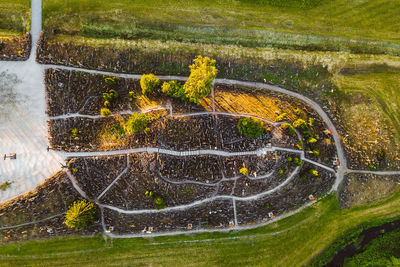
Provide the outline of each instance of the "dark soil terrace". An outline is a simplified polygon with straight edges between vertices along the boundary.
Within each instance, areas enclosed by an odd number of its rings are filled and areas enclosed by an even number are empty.
[[[87,196],[91,199],[96,199],[106,188],[127,166],[127,156],[114,156],[112,157],[94,157],[80,158],[73,160],[71,160],[68,164],[69,169],[76,179],[78,184],[81,188],[90,189],[86,190]]]
[[[78,71],[74,71],[55,69],[47,69],[45,73],[46,92],[48,104],[47,113],[51,116],[57,116],[65,114],[78,113],[86,115],[99,115],[101,109],[104,105],[103,93],[107,92],[112,89],[118,93],[119,97],[111,102],[110,110],[114,113],[125,111],[133,111],[135,112],[156,106],[171,106],[175,114],[206,111],[206,108],[201,105],[175,99],[158,93],[148,97],[143,95],[140,85],[140,80],[135,79],[117,78],[114,84],[107,84],[104,80],[110,76],[86,73]],[[133,101],[129,101],[129,92],[133,92]],[[203,105],[207,102],[211,104],[211,98],[203,100]],[[156,90],[160,91],[163,80],[161,80],[159,88]]]
[[[300,206],[309,201],[308,197],[311,193],[315,197],[320,197],[330,190],[335,180],[335,176],[332,173],[320,168],[304,164],[302,171],[293,180],[278,191],[266,196],[253,201],[236,201],[237,215],[239,225],[252,224],[266,221],[269,212],[273,212],[274,216],[284,213],[285,211],[292,210]],[[318,178],[308,175],[304,178],[301,173],[311,168],[317,170],[319,174]]]
[[[128,210],[151,209],[155,208],[153,199],[146,196],[145,191],[151,191],[165,200],[166,207],[170,207],[188,204],[200,200],[218,195],[225,195],[246,196],[260,193],[271,189],[283,182],[290,173],[294,171],[294,165],[287,162],[287,154],[275,155],[250,156],[222,157],[205,155],[199,156],[178,157],[161,154],[138,153],[129,155],[129,167],[125,170],[127,161],[125,156],[100,157],[92,158],[88,157],[72,159],[68,165],[71,172],[76,178],[79,185],[91,200],[99,197],[101,203]],[[244,176],[239,173],[239,169],[244,166],[249,169],[249,177]],[[120,175],[120,177],[104,195],[99,195]],[[266,174],[270,175],[264,179],[260,176]],[[283,172],[278,175],[278,168]],[[231,181],[221,182],[226,179]]]
[[[65,226],[64,221],[64,214],[72,203],[76,200],[81,199],[80,195],[73,187],[65,172],[59,172],[42,184],[38,186],[35,190],[4,203],[0,207],[0,243],[4,243],[12,241],[16,241],[68,235],[75,234],[89,234],[101,232],[100,221],[98,216],[94,225],[87,229],[80,231],[72,230]],[[18,227],[9,227],[26,223],[31,223],[26,225],[22,225]],[[46,219],[53,216],[55,216],[51,219]]]
[[[133,214],[121,214],[105,207],[104,211],[106,226],[114,226],[113,234],[140,234],[145,227],[153,227],[153,231],[183,231],[187,229],[188,224],[192,224],[193,229],[200,229],[215,228],[223,229],[229,227],[229,223],[234,221],[233,203],[232,200],[214,200],[183,209],[159,211],[157,212],[148,212]],[[312,177],[311,175],[303,176],[312,166],[305,164],[303,168],[306,171],[301,171],[286,185],[275,192],[255,200],[236,200],[236,204],[238,220],[239,225],[243,225],[254,224],[267,221],[269,212],[273,212],[275,216],[281,214],[286,211],[294,209],[309,201],[309,195],[312,194],[317,197],[321,196],[329,191],[335,179],[334,175],[331,173],[319,168],[315,168],[319,173],[319,177]],[[226,186],[230,181],[222,182],[220,188],[222,191],[231,192],[233,187]],[[244,183],[236,183],[235,188],[243,190]],[[140,205],[145,206],[146,199],[140,199],[143,203]],[[246,189],[255,189],[250,186]],[[147,205],[151,206],[151,202]]]
[[[26,34],[20,37],[10,38],[0,38],[0,60],[4,60],[21,61],[26,60],[29,58],[31,49],[31,37],[29,33],[26,33]]]
[[[203,115],[199,116],[191,116],[179,118],[167,117],[162,118],[155,121],[149,125],[150,130],[147,134],[143,133],[139,133],[117,140],[108,140],[104,135],[105,130],[116,123],[113,117],[93,119],[75,117],[66,119],[49,120],[50,142],[52,149],[67,151],[98,151],[133,148],[138,147],[155,147],[180,151],[204,149],[222,149],[228,151],[245,151],[256,150],[260,148],[265,147],[269,144],[295,148],[295,145],[298,141],[297,137],[287,136],[280,128],[274,129],[271,125],[272,134],[268,133],[262,135],[258,138],[253,139],[247,138],[240,134],[237,128],[239,117],[234,117],[222,115]],[[73,137],[71,132],[74,128],[78,129],[77,137]],[[167,111],[156,111],[162,114],[166,115]]]
[[[192,224],[193,229],[199,229],[216,228],[223,229],[229,227],[229,223],[234,221],[234,214],[232,202],[231,200],[215,200],[217,201],[208,202],[195,207],[182,210],[167,211],[163,211],[155,213],[131,214],[120,214],[116,212],[108,209],[104,209],[105,223],[107,227],[112,226],[114,227],[113,234],[140,234],[145,227],[153,227],[153,230],[157,232],[170,231],[183,231],[188,228],[188,224]]]

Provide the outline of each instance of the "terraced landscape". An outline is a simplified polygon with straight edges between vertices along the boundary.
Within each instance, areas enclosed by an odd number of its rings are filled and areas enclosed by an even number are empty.
[[[290,1],[285,4],[267,0],[256,12],[254,1],[226,1],[209,3],[209,10],[203,10],[204,3],[190,0],[191,8],[178,8],[176,1],[167,1],[157,7],[154,1],[134,1],[135,10],[123,0],[112,3],[100,1],[95,5],[88,2],[46,0],[31,0],[32,22],[26,24],[28,3],[2,2],[0,15],[15,7],[16,12],[1,19],[0,49],[0,66],[0,121],[1,153],[7,153],[0,167],[1,190],[0,195],[0,257],[8,265],[40,265],[39,259],[48,259],[48,264],[127,264],[133,261],[138,264],[173,265],[195,260],[201,265],[255,265],[288,266],[338,264],[347,263],[342,254],[351,245],[358,246],[357,235],[378,224],[386,225],[394,232],[398,216],[400,162],[397,112],[398,62],[397,23],[391,16],[399,9],[392,3],[347,3],[336,1],[336,12],[326,20],[305,21],[303,16],[325,16],[331,13],[332,4],[325,1]],[[210,60],[216,58],[216,76],[203,84],[211,90],[196,100],[189,98],[188,88],[197,60]],[[89,203],[92,208],[83,227],[70,225],[70,216],[79,203]],[[378,15],[383,24],[367,23],[371,9],[384,10],[387,16]],[[145,80],[147,73],[154,73],[153,83],[151,91],[146,91]],[[352,258],[353,262],[365,262],[371,251]],[[380,240],[391,240],[397,236],[395,232]],[[230,7],[218,17],[220,6]],[[399,255],[393,255],[386,263],[394,263]],[[159,249],[164,249],[168,255],[159,258]],[[279,10],[282,16],[265,18]],[[116,254],[127,255],[117,259]],[[12,151],[17,155],[13,162]],[[42,34],[42,9],[44,30]]]

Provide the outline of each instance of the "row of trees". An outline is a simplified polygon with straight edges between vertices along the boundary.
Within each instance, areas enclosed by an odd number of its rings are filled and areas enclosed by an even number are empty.
[[[172,97],[181,99],[182,100],[188,100],[194,103],[198,103],[200,99],[207,96],[211,91],[213,86],[213,82],[218,72],[217,68],[215,67],[216,61],[207,57],[198,56],[194,61],[194,64],[190,65],[190,76],[183,86],[179,82],[175,81],[164,82],[161,88],[161,92]],[[144,74],[141,78],[140,83],[142,90],[143,95],[151,95],[156,93],[160,83],[159,79],[152,74]]]

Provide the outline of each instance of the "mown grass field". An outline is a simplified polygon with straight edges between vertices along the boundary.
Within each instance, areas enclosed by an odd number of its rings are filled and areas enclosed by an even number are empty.
[[[30,29],[30,0],[0,0],[0,37],[12,37],[20,35],[29,31]]]
[[[77,34],[87,37],[108,38],[172,40],[182,42],[194,42],[218,44],[240,45],[248,47],[267,47],[333,51],[351,51],[357,53],[384,53],[400,55],[400,23],[398,16],[400,9],[399,1],[371,0],[350,1],[344,0],[327,1],[323,0],[293,0],[289,1],[267,0],[243,0],[239,1],[227,0],[214,1],[208,0],[117,0],[113,1],[103,0],[44,0],[44,28],[49,33],[72,35]]]
[[[104,240],[101,236],[91,237],[75,237],[18,243],[0,246],[0,266],[54,266],[60,264],[70,266],[82,265],[87,266],[127,265],[132,266],[141,266],[145,265],[158,266],[236,266],[241,265],[264,266],[300,266],[308,262],[335,240],[362,223],[394,217],[400,215],[400,193],[396,194],[384,202],[368,206],[348,209],[339,209],[335,196],[329,195],[315,204],[292,216],[271,224],[250,230],[234,231],[227,233],[210,233],[174,236],[147,238]]]

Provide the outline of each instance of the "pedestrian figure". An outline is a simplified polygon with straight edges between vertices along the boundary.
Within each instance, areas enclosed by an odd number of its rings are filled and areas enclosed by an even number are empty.
[[[47,151],[48,153],[50,149],[48,145],[47,147]]]

